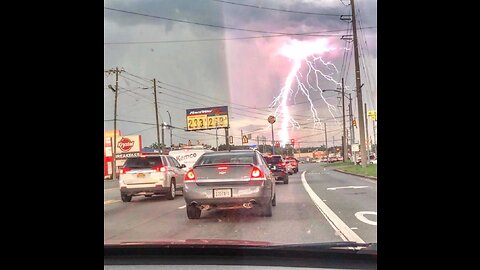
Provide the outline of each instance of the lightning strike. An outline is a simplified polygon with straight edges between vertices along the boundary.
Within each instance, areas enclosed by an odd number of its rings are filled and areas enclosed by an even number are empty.
[[[280,141],[281,145],[287,144],[290,139],[288,128],[300,128],[300,125],[290,114],[287,102],[291,97],[295,101],[298,94],[301,93],[306,97],[310,105],[310,111],[312,115],[314,128],[321,122],[321,120],[311,98],[317,91],[325,104],[329,112],[335,121],[338,121],[334,113],[338,112],[335,106],[329,103],[323,95],[323,91],[320,85],[322,78],[327,81],[333,83],[336,87],[342,85],[331,76],[340,73],[335,65],[329,61],[325,61],[322,57],[322,54],[334,50],[334,48],[329,47],[326,39],[318,39],[314,41],[305,41],[293,40],[283,46],[280,50],[280,54],[292,60],[293,64],[287,76],[278,96],[274,98],[270,106],[271,108],[275,107],[275,116],[281,120]],[[309,69],[304,77],[301,70],[302,64]],[[323,66],[327,71],[323,71],[317,66]],[[313,82],[309,82],[312,78]]]

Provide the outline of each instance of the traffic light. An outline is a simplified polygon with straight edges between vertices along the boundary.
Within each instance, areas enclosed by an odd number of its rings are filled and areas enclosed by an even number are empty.
[[[291,139],[291,145],[294,145],[295,144],[295,140],[293,139]]]
[[[352,123],[354,127],[357,127],[356,121],[357,120],[353,119]]]

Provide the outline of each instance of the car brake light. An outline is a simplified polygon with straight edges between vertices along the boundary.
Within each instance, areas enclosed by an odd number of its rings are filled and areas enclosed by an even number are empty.
[[[184,181],[194,181],[196,180],[196,176],[193,170],[194,169],[191,169],[185,174]]]
[[[152,167],[152,170],[155,170],[157,172],[165,172],[167,171],[167,167],[165,166],[155,166],[157,167]]]
[[[264,178],[264,174],[258,167],[254,166],[251,171],[250,177],[253,178]]]
[[[220,166],[216,168],[219,170],[227,170],[228,168],[228,166]]]
[[[131,168],[121,168],[120,170],[120,174],[125,174],[127,172],[131,170]]]

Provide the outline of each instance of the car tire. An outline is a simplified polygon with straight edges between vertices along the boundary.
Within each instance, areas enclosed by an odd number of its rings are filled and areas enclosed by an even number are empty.
[[[262,211],[262,215],[266,217],[271,217],[272,215],[272,203],[268,203],[264,205]]]
[[[151,196],[153,195],[144,195],[144,197],[149,198],[153,197]]]
[[[129,195],[122,194],[121,197],[122,202],[130,202],[132,198],[132,197],[133,196]]]
[[[288,184],[289,183],[289,179],[288,175],[286,175],[283,182],[284,184]]]
[[[171,183],[169,191],[166,197],[167,197],[168,200],[172,200],[175,199],[176,191],[176,184],[175,179],[171,179]]]
[[[272,206],[276,206],[276,195],[275,193],[272,201],[272,203],[271,201]]]
[[[187,205],[186,210],[187,211],[187,215],[188,219],[199,219],[201,215],[201,210],[195,206],[191,205]]]

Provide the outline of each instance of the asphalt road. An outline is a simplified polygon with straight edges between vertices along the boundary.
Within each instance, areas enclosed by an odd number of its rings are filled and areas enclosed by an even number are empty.
[[[252,240],[276,243],[305,243],[343,241],[350,240],[369,242],[376,242],[376,181],[333,171],[318,164],[300,164],[300,172],[291,176],[288,185],[277,182],[277,204],[273,209],[273,217],[261,217],[256,209],[219,210],[203,211],[200,220],[189,220],[186,215],[185,202],[181,195],[170,201],[162,197],[134,197],[130,203],[121,203],[117,181],[105,181],[104,198],[104,242],[158,240],[216,239]],[[305,179],[302,182],[302,172]]]

